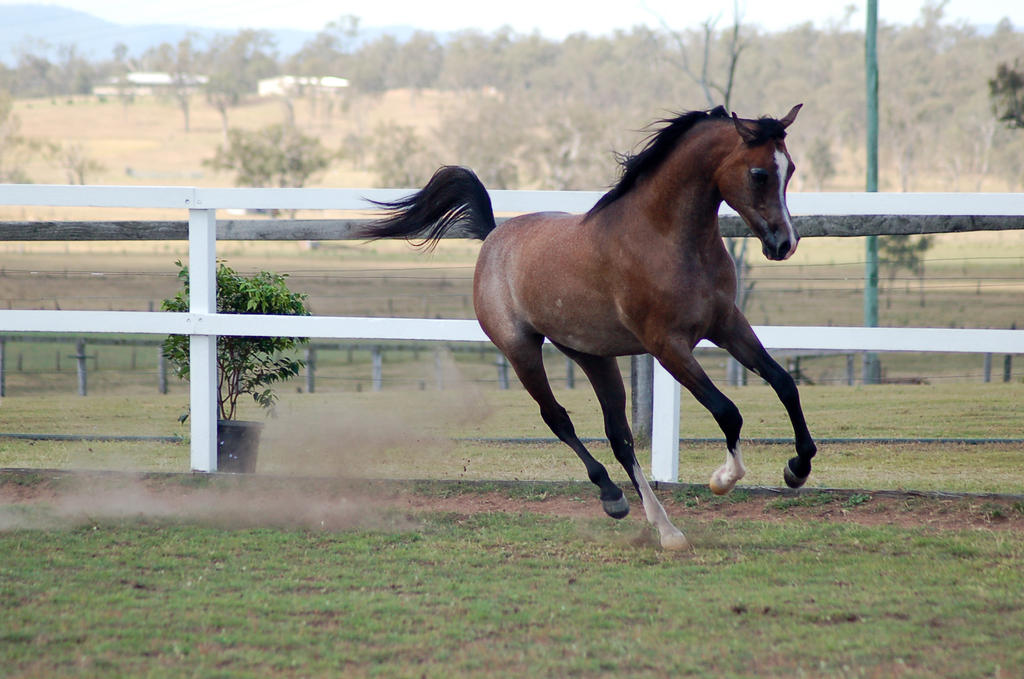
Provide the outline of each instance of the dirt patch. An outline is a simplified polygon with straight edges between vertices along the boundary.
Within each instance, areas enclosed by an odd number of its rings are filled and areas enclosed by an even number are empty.
[[[717,519],[749,520],[771,522],[798,521],[829,521],[873,526],[924,527],[940,530],[956,530],[974,528],[1024,530],[1024,502],[1012,497],[963,496],[952,498],[915,495],[884,495],[814,492],[793,496],[744,495],[740,489],[736,498],[707,498],[701,493],[678,499],[678,493],[658,492],[670,517],[682,527],[689,521],[709,521]],[[438,511],[471,514],[489,512],[526,512],[579,518],[604,516],[595,493],[581,493],[581,497],[556,496],[538,500],[512,497],[500,492],[467,493],[452,497],[439,497],[411,494],[396,495],[391,501],[400,506],[416,511]],[[645,520],[637,497],[631,496],[631,519]]]
[[[160,475],[101,474],[0,470],[0,530],[73,524],[102,519],[185,520],[238,528],[266,526],[337,530],[364,528],[406,530],[414,527],[421,513],[441,512],[468,515],[484,513],[532,513],[575,518],[603,518],[595,490],[585,483],[503,483],[443,481],[400,482],[231,475]],[[669,514],[684,530],[687,524],[721,519],[772,522],[820,521],[942,530],[982,529],[997,530],[1024,530],[1024,501],[1020,497],[853,491],[738,489],[730,496],[719,499],[700,486],[674,486],[657,490]],[[643,523],[644,514],[635,495],[630,498],[633,510],[628,520]]]
[[[739,502],[717,502],[697,509],[698,515],[705,519],[712,517],[766,521],[827,521],[872,526],[885,525],[909,528],[922,527],[940,530],[957,530],[974,528],[1024,530],[1024,503],[1011,498],[964,496],[955,498],[925,497],[916,495],[834,494],[825,492],[818,495],[807,495],[790,498],[753,497]],[[693,509],[676,505],[667,511],[673,516],[684,516]]]

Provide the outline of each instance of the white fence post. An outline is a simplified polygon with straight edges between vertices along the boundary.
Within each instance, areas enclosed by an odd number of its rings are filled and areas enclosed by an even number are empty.
[[[658,361],[653,361],[653,395],[651,443],[651,476],[654,481],[674,482],[678,479],[680,413],[680,385]]]
[[[190,334],[190,372],[191,470],[209,472],[217,470],[217,373],[216,352],[217,336],[211,335]],[[191,314],[216,314],[216,211],[212,209],[194,209],[189,210],[189,306]]]

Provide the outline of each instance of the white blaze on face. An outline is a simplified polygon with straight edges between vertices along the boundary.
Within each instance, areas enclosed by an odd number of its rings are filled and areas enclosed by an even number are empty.
[[[774,154],[778,174],[779,198],[782,214],[788,234],[790,248],[783,259],[787,259],[795,253],[798,243],[798,237],[790,215],[786,201],[786,196],[785,192],[789,169],[789,161],[785,153],[777,149]]]

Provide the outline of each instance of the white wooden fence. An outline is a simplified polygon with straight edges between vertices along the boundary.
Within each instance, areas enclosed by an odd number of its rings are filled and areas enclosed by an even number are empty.
[[[366,210],[367,199],[390,201],[408,194],[407,190],[309,189],[208,189],[204,188],[29,185],[1,185],[0,205],[141,208],[177,208],[188,212],[189,231],[190,309],[188,313],[0,310],[0,332],[188,334],[191,338],[190,372],[191,468],[200,471],[216,471],[216,336],[221,335],[283,336],[342,339],[488,341],[475,320],[392,318],[267,316],[216,314],[216,210],[232,208],[300,210]],[[1015,354],[1024,353],[1024,330],[761,326],[754,328],[767,349],[862,351],[969,352]],[[888,194],[836,193],[828,194],[790,194],[788,204],[793,215],[901,215],[1024,216],[1024,194]],[[678,476],[680,388],[673,378],[657,364],[654,379],[654,418],[652,432],[652,479],[675,482]],[[554,210],[581,212],[590,208],[602,194],[588,192],[491,191],[495,211],[509,213]]]

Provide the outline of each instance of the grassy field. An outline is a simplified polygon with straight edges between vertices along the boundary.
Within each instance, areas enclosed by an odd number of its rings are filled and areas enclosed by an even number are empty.
[[[0,506],[0,656],[7,677],[98,676],[311,676],[520,677],[613,676],[1016,677],[1024,667],[1024,607],[1019,568],[1024,549],[1024,524],[1024,505],[991,505],[973,509],[986,520],[957,528],[907,524],[912,512],[949,516],[966,510],[962,503],[921,499],[890,505],[864,494],[841,500],[811,495],[764,503],[740,496],[729,502],[686,491],[665,498],[671,512],[686,512],[686,528],[697,549],[684,554],[659,551],[640,518],[618,522],[581,515],[579,487],[542,485],[497,491],[450,486],[353,486],[201,477],[64,477],[0,474],[0,497],[23,500]],[[744,509],[748,518],[725,517]]]
[[[466,384],[445,390],[284,394],[275,417],[265,421],[258,471],[271,475],[332,477],[540,480],[586,480],[585,471],[574,455],[559,442],[509,443],[502,438],[551,438],[531,399],[521,390],[485,390]],[[956,390],[924,385],[894,385],[868,388],[805,387],[802,399],[812,433],[819,438],[962,438],[1011,439],[1020,437],[1020,404],[1024,399],[1024,382],[1007,384],[959,385]],[[850,443],[822,444],[809,485],[818,487],[1024,493],[1024,443],[975,444]],[[3,431],[64,434],[187,437],[188,429],[176,421],[188,401],[185,392],[156,398],[139,392],[115,396],[6,398],[2,403]],[[187,443],[88,440],[38,441],[0,438],[0,467],[186,472],[190,463]],[[719,429],[708,413],[686,396],[680,413],[683,437],[710,438],[712,442],[685,443],[680,450],[680,479],[685,482],[704,484],[725,453]],[[770,389],[761,385],[726,390],[744,413],[744,438],[755,439],[793,436],[783,409]],[[742,484],[780,486],[784,462],[793,455],[791,445],[746,442],[743,448],[749,473]],[[603,438],[599,408],[590,389],[559,389],[556,394],[569,410],[582,437]],[[590,446],[620,482],[626,479],[602,439]],[[242,418],[264,419],[250,404]]]
[[[123,185],[174,185],[231,186],[233,176],[204,167],[203,161],[212,157],[224,139],[219,113],[200,96],[192,102],[190,131],[185,132],[181,112],[170,99],[142,96],[127,104],[85,96],[54,99],[26,99],[15,101],[14,114],[21,120],[21,133],[28,138],[80,144],[85,153],[103,166],[86,178],[88,183]],[[295,101],[295,122],[305,134],[316,136],[330,151],[339,151],[349,135],[369,136],[382,121],[409,126],[424,134],[438,123],[447,96],[430,90],[417,93],[400,90],[377,96],[352,97],[345,108],[337,107],[331,117],[305,99]],[[252,100],[230,110],[230,126],[253,131],[285,120],[285,107],[275,99]],[[359,167],[359,158],[350,156],[313,181],[315,186],[373,186],[374,175]],[[57,164],[40,155],[32,159],[23,169],[36,183],[67,183],[67,178]],[[34,208],[25,213],[37,219],[67,213],[58,209]]]

